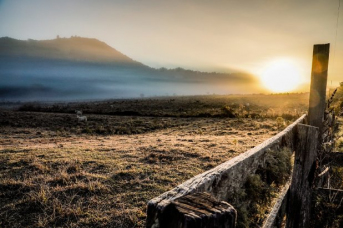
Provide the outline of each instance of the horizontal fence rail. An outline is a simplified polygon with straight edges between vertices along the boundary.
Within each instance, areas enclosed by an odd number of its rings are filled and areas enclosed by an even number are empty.
[[[287,200],[291,179],[284,187],[278,197],[272,209],[265,220],[263,224],[262,228],[268,228],[281,227],[284,214],[286,213],[287,204]]]
[[[286,147],[294,151],[295,142],[297,133],[297,126],[299,123],[304,124],[306,121],[306,116],[305,114],[298,119],[281,132],[246,152],[210,170],[200,174],[192,178],[173,189],[164,193],[148,202],[146,228],[159,228],[161,223],[161,216],[163,213],[165,208],[173,201],[183,196],[199,192],[205,192],[209,193],[219,201],[227,201],[230,195],[235,194],[243,185],[249,175],[255,173],[259,167],[263,166],[265,154],[268,150]]]

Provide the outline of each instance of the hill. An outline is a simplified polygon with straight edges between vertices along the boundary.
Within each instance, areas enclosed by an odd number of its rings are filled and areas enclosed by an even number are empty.
[[[20,57],[39,58],[61,60],[73,60],[77,61],[117,63],[134,64],[142,64],[135,61],[113,48],[107,45],[107,44],[96,39],[76,37],[66,38],[59,38],[51,40],[45,40],[39,41],[30,39],[26,41],[13,39],[8,37],[2,37],[0,40],[0,57]]]
[[[231,73],[202,72],[182,69],[183,68],[169,69],[164,68],[155,69],[133,60],[105,43],[95,39],[76,37],[37,41],[31,40],[24,41],[5,37],[0,39],[0,100],[43,101],[55,101],[116,98],[128,98],[144,96],[188,95],[211,94],[247,93],[260,92],[256,88],[256,80],[253,76],[243,72]]]

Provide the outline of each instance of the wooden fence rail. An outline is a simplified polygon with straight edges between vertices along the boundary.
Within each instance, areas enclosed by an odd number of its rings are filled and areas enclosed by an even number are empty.
[[[271,211],[265,220],[263,224],[262,228],[268,228],[281,227],[283,220],[284,217],[286,213],[287,205],[288,201],[286,200],[288,199],[290,183],[292,181],[289,181],[284,187],[279,195],[279,196]]]
[[[209,193],[219,201],[226,201],[242,187],[250,174],[254,174],[259,167],[264,165],[264,161],[265,153],[270,149],[278,149],[284,147],[289,147],[293,152],[296,141],[297,130],[296,126],[300,123],[305,123],[306,115],[304,115],[286,128],[286,129],[252,149],[216,167],[192,178],[173,189],[153,199],[148,202],[146,228],[157,228],[164,223],[163,219],[167,219],[164,215],[165,208],[175,200],[186,195],[198,192],[205,192]]]

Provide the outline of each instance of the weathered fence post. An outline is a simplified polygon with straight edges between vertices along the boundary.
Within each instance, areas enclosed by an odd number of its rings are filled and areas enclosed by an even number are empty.
[[[318,148],[322,140],[322,135],[324,115],[326,104],[326,96],[327,76],[330,44],[320,44],[314,45],[313,52],[309,106],[308,124],[312,126],[298,124],[298,141],[296,145],[294,166],[291,186],[290,187],[288,209],[288,214],[286,228],[309,227],[309,224],[311,212],[311,200],[314,184],[315,174],[318,164],[317,155],[318,157]]]
[[[207,193],[194,193],[196,194],[187,195],[179,198],[173,201],[166,207],[161,215],[159,227],[164,228],[234,228],[236,224],[237,214],[236,210],[228,203],[223,201],[219,202],[214,197]]]
[[[313,56],[311,78],[311,82],[309,103],[308,124],[319,128],[321,135],[322,129],[323,121],[326,104],[326,94],[327,80],[327,76],[329,57],[329,52],[330,44],[318,44],[314,45],[313,52]]]
[[[298,139],[296,143],[294,167],[291,186],[290,187],[288,207],[288,212],[286,228],[309,227],[311,204],[312,190],[315,173],[316,165],[318,137],[319,131],[317,127],[306,125],[300,124],[297,126],[298,130]]]

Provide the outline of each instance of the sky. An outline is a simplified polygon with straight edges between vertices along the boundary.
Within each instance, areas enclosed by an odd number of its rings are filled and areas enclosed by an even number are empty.
[[[195,70],[225,72],[244,71],[260,76],[270,64],[281,59],[286,59],[292,62],[300,72],[302,85],[307,85],[310,80],[313,44],[330,43],[330,53],[328,85],[336,86],[343,78],[343,1],[335,0],[219,0],[172,0],[168,1],[154,0],[61,0],[57,1],[49,0],[0,0],[0,37],[6,36],[22,40],[31,39],[54,39],[58,35],[62,37],[78,36],[96,38],[106,43],[135,60],[152,67],[158,68],[163,67],[170,68],[181,67]]]

